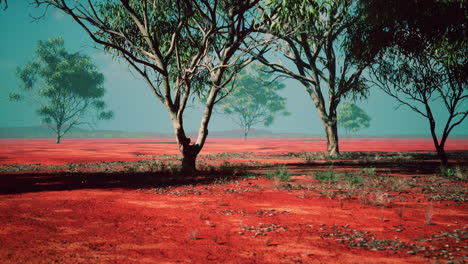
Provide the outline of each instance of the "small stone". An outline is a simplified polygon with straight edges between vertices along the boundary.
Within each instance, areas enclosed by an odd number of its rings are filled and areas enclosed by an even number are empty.
[[[413,251],[407,251],[408,254],[410,254],[414,255],[416,253]]]

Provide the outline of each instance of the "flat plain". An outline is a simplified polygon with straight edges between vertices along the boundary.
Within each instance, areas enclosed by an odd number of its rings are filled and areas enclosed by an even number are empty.
[[[450,139],[446,147],[453,167],[441,169],[430,139],[341,139],[342,157],[329,158],[322,154],[327,143],[321,139],[250,139],[245,142],[240,139],[209,139],[197,161],[199,171],[191,176],[178,172],[178,149],[174,139],[65,139],[58,145],[49,139],[0,139],[0,263],[466,263],[468,254],[468,216],[467,191],[468,139]]]

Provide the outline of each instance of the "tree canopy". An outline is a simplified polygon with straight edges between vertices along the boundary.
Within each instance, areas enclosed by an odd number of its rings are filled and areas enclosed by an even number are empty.
[[[261,56],[260,61],[281,75],[295,79],[301,83],[310,97],[318,112],[327,136],[327,152],[329,156],[339,155],[337,119],[337,109],[342,99],[348,97],[361,97],[367,95],[368,89],[361,74],[370,64],[373,57],[366,61],[353,60],[349,54],[348,39],[354,24],[361,18],[355,14],[358,0],[319,1],[305,0],[301,1],[285,0],[268,0],[263,8],[264,12],[263,18],[264,26],[258,30],[268,34],[272,34],[280,39],[276,43],[274,56]]]
[[[368,128],[370,125],[370,121],[371,119],[364,110],[355,104],[351,102],[345,102],[338,111],[338,125],[342,127],[346,130],[350,132],[356,132],[364,128]]]
[[[363,22],[369,26],[363,30],[369,30],[368,38],[363,38],[363,52],[353,54],[357,60],[361,60],[365,51],[380,46],[384,47],[371,71],[372,84],[380,88],[399,102],[427,119],[435,147],[443,164],[448,164],[444,149],[445,142],[453,128],[463,122],[468,114],[466,107],[466,99],[468,98],[466,44],[466,2],[457,0],[438,1],[434,0],[408,1],[394,0],[390,1],[362,0]],[[435,108],[439,105],[444,106],[447,116],[441,127],[441,137],[437,135],[437,120],[443,120],[436,116]],[[386,35],[385,41],[378,41],[379,34]]]
[[[246,1],[214,0],[176,1],[154,1],[150,0],[132,1],[125,0],[113,1],[89,1],[85,2],[68,0],[30,0],[39,6],[49,6],[60,9],[70,16],[87,32],[91,39],[118,58],[124,59],[146,82],[153,93],[165,106],[172,121],[174,131],[182,157],[182,170],[187,171],[195,171],[195,158],[203,147],[208,134],[208,126],[214,106],[225,87],[239,71],[254,59],[248,55],[250,50],[270,40],[259,39],[252,35],[255,24],[258,0]],[[206,98],[197,138],[194,142],[186,136],[183,119],[187,105],[197,96]]]

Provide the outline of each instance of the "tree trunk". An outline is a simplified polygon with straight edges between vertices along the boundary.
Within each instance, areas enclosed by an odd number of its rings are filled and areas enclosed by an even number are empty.
[[[448,166],[448,159],[443,146],[437,146],[436,149],[437,149],[437,153],[439,157],[439,158],[441,161],[441,165],[444,167]]]
[[[195,146],[191,145],[192,146],[188,145],[188,146],[183,147],[182,156],[182,164],[181,171],[184,173],[192,173],[196,172],[196,159],[198,154],[200,150]]]
[[[247,139],[248,134],[249,132],[249,128],[245,128],[244,131],[243,141],[245,142]]]
[[[60,144],[61,140],[61,136],[59,135],[57,135],[56,140],[56,144]]]
[[[324,122],[325,129],[327,140],[327,155],[331,157],[332,156],[337,156],[340,154],[339,151],[338,132],[337,129],[337,124],[336,122],[326,123]]]
[[[197,144],[191,144],[190,138],[186,137],[181,121],[182,120],[173,120],[176,137],[179,149],[182,156],[181,172],[186,173],[192,173],[196,172],[196,158],[201,149]]]
[[[444,134],[440,144],[439,143],[436,132],[436,124],[431,112],[429,110],[427,111],[428,115],[428,119],[430,127],[431,134],[438,156],[441,161],[441,165],[445,167],[448,165],[448,159],[444,148],[445,142],[447,135]]]
[[[327,139],[327,156],[337,156],[340,154],[339,151],[338,132],[337,125],[337,114],[336,110],[340,101],[331,94],[329,99],[330,103],[329,109],[329,114],[327,114],[326,106],[322,95],[319,89],[315,89],[305,84],[308,92],[318,112],[320,118],[324,127]]]

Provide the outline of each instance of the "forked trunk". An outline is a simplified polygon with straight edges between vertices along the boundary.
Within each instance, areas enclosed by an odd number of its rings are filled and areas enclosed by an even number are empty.
[[[319,97],[317,90],[314,91],[313,87],[309,87],[308,91],[315,105],[318,112],[320,118],[324,127],[327,139],[327,154],[329,157],[333,156],[337,156],[340,154],[339,149],[338,135],[337,122],[337,114],[336,110],[339,104],[339,100],[335,98],[331,97],[330,99],[329,114],[327,114],[326,107],[321,93]]]
[[[189,173],[191,174],[197,171],[196,168],[196,160],[197,156],[203,147],[207,137],[208,133],[208,125],[212,112],[218,90],[217,86],[214,86],[210,91],[202,117],[199,129],[197,138],[195,142],[191,142],[190,138],[186,136],[183,126],[182,112],[177,114],[169,107],[168,107],[171,112],[171,116],[176,137],[178,143],[179,149],[182,155],[182,164],[181,171],[185,173]]]

